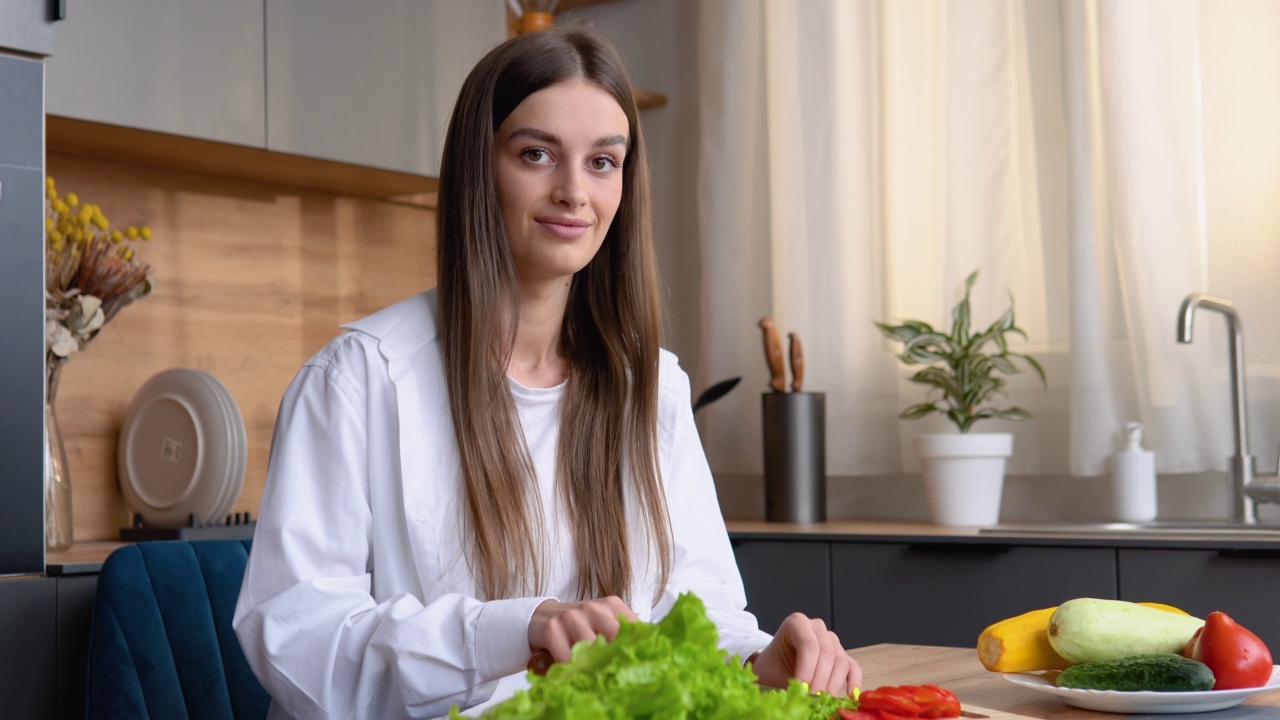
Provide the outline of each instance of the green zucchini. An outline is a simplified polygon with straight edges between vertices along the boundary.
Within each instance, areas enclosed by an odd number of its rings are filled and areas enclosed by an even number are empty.
[[[1211,670],[1203,663],[1174,654],[1161,654],[1130,657],[1121,659],[1075,665],[1061,672],[1056,681],[1057,686],[1068,688],[1128,691],[1160,691],[1169,692],[1210,690],[1214,684],[1214,676]]]

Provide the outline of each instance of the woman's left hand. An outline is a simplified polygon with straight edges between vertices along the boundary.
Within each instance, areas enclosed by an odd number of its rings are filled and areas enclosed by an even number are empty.
[[[794,613],[784,620],[770,644],[755,657],[753,667],[760,684],[773,687],[785,687],[791,678],[808,683],[812,692],[822,691],[842,697],[861,684],[862,676],[860,667],[846,652],[836,634],[828,629],[822,619],[811,619],[800,613]]]

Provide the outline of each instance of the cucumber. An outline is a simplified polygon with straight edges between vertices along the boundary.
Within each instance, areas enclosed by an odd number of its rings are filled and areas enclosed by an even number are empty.
[[[1214,676],[1211,670],[1203,663],[1174,654],[1158,654],[1075,665],[1061,672],[1055,682],[1058,686],[1067,688],[1128,691],[1160,691],[1169,692],[1210,690],[1214,684]]]
[[[1190,638],[1205,623],[1202,619],[1161,610],[1125,601],[1090,598],[1077,598],[1063,603],[1050,617],[1047,640],[1058,655],[1074,664],[1090,663],[1136,656],[1169,653],[1180,653]]]

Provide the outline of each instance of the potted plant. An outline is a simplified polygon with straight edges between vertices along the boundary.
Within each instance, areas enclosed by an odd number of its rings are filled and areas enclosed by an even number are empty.
[[[986,419],[1026,420],[1031,415],[1019,406],[1001,407],[995,403],[1007,381],[1001,376],[1019,373],[1015,360],[1028,364],[1047,388],[1046,376],[1040,364],[1029,355],[1013,352],[1008,348],[1007,335],[1027,335],[1016,325],[1012,297],[1009,309],[986,329],[975,332],[971,319],[970,293],[979,275],[976,270],[966,278],[963,299],[953,308],[950,332],[935,329],[925,321],[909,320],[897,325],[876,322],[876,326],[885,337],[904,344],[898,358],[905,366],[926,365],[909,379],[930,388],[931,400],[906,407],[899,417],[910,421],[941,412],[960,430],[958,434],[923,434],[914,438],[933,521],[943,525],[991,525],[997,523],[1006,460],[1013,450],[1011,433],[972,433],[973,424]]]

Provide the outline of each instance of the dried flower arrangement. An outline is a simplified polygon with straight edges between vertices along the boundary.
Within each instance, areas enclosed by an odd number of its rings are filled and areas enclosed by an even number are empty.
[[[81,203],[74,192],[59,197],[53,177],[46,178],[46,357],[49,374],[60,363],[84,348],[121,309],[151,292],[154,286],[149,266],[136,257],[134,243],[151,239],[151,228],[130,226],[123,230],[114,230],[98,205]]]

